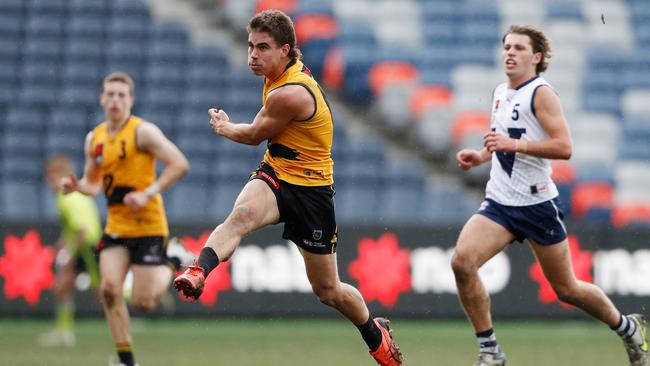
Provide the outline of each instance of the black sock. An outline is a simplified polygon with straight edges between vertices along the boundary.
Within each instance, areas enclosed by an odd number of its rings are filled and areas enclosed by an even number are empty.
[[[177,257],[168,257],[168,262],[171,268],[172,267],[175,271],[179,271],[181,267],[181,260]]]
[[[367,322],[361,325],[357,326],[361,334],[363,339],[366,343],[371,351],[374,351],[378,349],[381,343],[382,339],[382,335],[381,331],[376,324],[371,315]]]
[[[133,354],[131,345],[127,343],[123,344],[116,344],[116,348],[120,362],[121,363],[127,366],[134,366],[135,364],[135,360]]]
[[[204,275],[206,279],[210,272],[215,268],[216,268],[220,261],[216,253],[212,248],[208,247],[204,247],[201,251],[200,255],[198,259],[198,266],[204,270]]]

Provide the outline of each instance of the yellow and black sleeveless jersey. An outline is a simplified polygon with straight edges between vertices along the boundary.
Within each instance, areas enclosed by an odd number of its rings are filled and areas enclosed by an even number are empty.
[[[124,196],[129,192],[143,190],[155,181],[156,177],[155,164],[155,158],[150,154],[138,150],[136,143],[136,129],[143,122],[139,117],[131,116],[122,129],[114,136],[108,136],[108,122],[100,123],[93,131],[90,154],[99,167],[108,204],[108,210],[105,234],[119,237],[168,236],[168,226],[161,195],[158,194],[150,199],[146,206],[137,211],[133,211],[123,203]]]
[[[278,135],[268,140],[264,161],[273,168],[279,179],[296,185],[307,186],[325,186],[333,184],[333,161],[331,157],[331,150],[333,135],[333,118],[324,93],[307,68],[301,61],[296,61],[289,64],[281,77],[272,82],[265,80],[263,95],[263,103],[271,91],[287,85],[301,85],[307,89],[314,99],[316,107],[313,115],[305,120],[293,121]]]

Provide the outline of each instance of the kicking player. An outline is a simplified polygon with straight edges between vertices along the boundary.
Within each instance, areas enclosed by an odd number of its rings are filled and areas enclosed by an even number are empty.
[[[138,310],[151,311],[169,286],[173,272],[170,262],[178,269],[181,259],[168,257],[166,251],[169,232],[161,194],[165,190],[170,187],[188,171],[190,165],[181,151],[153,124],[131,114],[134,98],[134,83],[128,74],[117,72],[107,75],[99,98],[107,118],[86,136],[85,153],[86,159],[83,176],[79,181],[73,174],[61,180],[64,194],[76,191],[89,195],[97,195],[102,189],[108,202],[107,221],[102,239],[98,245],[101,278],[100,293],[105,314],[115,343],[120,365],[132,366],[136,363],[132,348],[132,340],[128,310],[123,297],[123,286],[127,272],[131,270],[133,274],[131,304]],[[165,169],[156,177],[156,160],[163,162]]]
[[[236,200],[233,210],[224,222],[216,227],[202,249],[197,264],[175,279],[174,286],[186,296],[196,299],[201,295],[205,279],[218,264],[230,258],[244,236],[253,231],[280,222],[285,222],[283,237],[294,242],[301,252],[312,289],[321,302],[336,309],[357,326],[373,357],[382,366],[402,365],[402,356],[391,335],[387,319],[372,318],[359,290],[339,280],[336,257],[337,229],[334,210],[333,165],[331,154],[333,131],[332,114],[324,94],[306,66],[301,61],[292,20],[283,12],[272,10],[256,14],[248,24],[248,63],[254,74],[265,77],[263,93],[263,106],[251,124],[231,122],[223,110],[209,109],[211,127],[216,134],[242,144],[257,145],[266,140],[268,148],[258,169],[254,172]]]
[[[484,136],[484,147],[481,151],[465,149],[457,153],[458,166],[466,171],[488,161],[492,162],[490,178],[486,188],[486,196],[477,213],[468,220],[460,234],[451,263],[461,304],[476,333],[480,351],[476,366],[505,365],[506,357],[497,340],[493,329],[490,311],[490,298],[478,274],[479,268],[513,241],[527,239],[545,275],[561,301],[574,305],[612,328],[622,338],[632,366],[645,365],[648,353],[645,316],[638,314],[624,315],[620,313],[603,291],[593,284],[577,280],[573,271],[565,226],[556,187],[551,178],[551,159],[570,159],[572,152],[571,138],[558,96],[540,73],[546,71],[551,54],[550,41],[543,32],[529,26],[511,26],[503,38],[502,59],[507,81],[494,89],[492,109],[491,131]]]

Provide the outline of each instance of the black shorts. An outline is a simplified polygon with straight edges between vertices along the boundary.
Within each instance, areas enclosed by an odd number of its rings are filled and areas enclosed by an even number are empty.
[[[132,264],[151,265],[165,265],[169,262],[166,255],[167,237],[163,236],[152,236],[125,238],[113,237],[104,233],[101,240],[96,247],[99,254],[104,249],[114,246],[123,246],[128,249],[130,256],[130,260]]]
[[[275,194],[280,215],[280,222],[284,222],[283,238],[292,241],[301,248],[311,253],[320,254],[328,254],[335,253],[337,242],[337,227],[335,217],[334,199],[335,192],[332,186],[299,186],[278,179],[273,169],[267,164],[261,163],[257,170],[252,173],[249,180],[258,179],[265,181]]]

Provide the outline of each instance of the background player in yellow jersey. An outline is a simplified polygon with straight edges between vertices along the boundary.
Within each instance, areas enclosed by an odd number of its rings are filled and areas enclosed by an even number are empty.
[[[63,155],[53,155],[48,159],[44,170],[46,181],[55,194],[56,204],[61,224],[61,235],[57,242],[56,277],[54,289],[55,303],[55,330],[39,336],[39,344],[46,346],[71,346],[75,345],[74,322],[74,292],[77,276],[84,271],[89,277],[91,289],[96,292],[99,281],[99,273],[97,260],[93,249],[100,239],[102,234],[101,223],[97,207],[92,198],[77,192],[63,196],[59,189],[59,183],[62,178],[70,175],[74,171],[70,158]]]
[[[293,241],[298,247],[304,259],[308,278],[317,297],[325,304],[334,307],[358,327],[373,356],[380,365],[402,365],[402,356],[390,333],[387,320],[381,318],[373,319],[359,291],[352,286],[341,282],[338,275],[336,255],[337,229],[334,210],[333,169],[331,150],[333,131],[332,115],[323,93],[305,65],[301,62],[292,21],[286,14],[276,10],[268,10],[255,15],[248,24],[248,62],[251,69],[257,76],[264,76],[263,105],[252,123],[232,123],[223,110],[209,109],[211,127],[216,134],[242,144],[257,145],[268,139],[268,148],[258,169],[254,172],[236,200],[232,211],[225,221],[212,232],[200,254],[196,266],[192,266],[174,281],[174,286],[187,297],[198,298],[202,292],[205,279],[220,262],[230,258],[243,237],[254,230],[284,221],[284,238]]]
[[[123,285],[127,272],[131,269],[133,276],[131,303],[135,308],[145,311],[153,310],[158,300],[168,287],[173,273],[166,253],[168,229],[161,193],[172,185],[188,171],[189,165],[186,158],[158,127],[131,114],[134,98],[134,83],[126,73],[117,72],[108,75],[104,80],[100,100],[107,119],[87,135],[85,143],[86,160],[82,179],[78,180],[72,175],[63,179],[61,184],[65,193],[76,191],[90,195],[97,195],[103,188],[108,204],[107,221],[102,239],[98,246],[101,278],[100,293],[106,317],[109,324],[121,364],[131,366],[135,364],[131,345],[132,341],[128,310],[122,294]],[[158,178],[155,169],[156,160],[161,161],[165,167]]]

